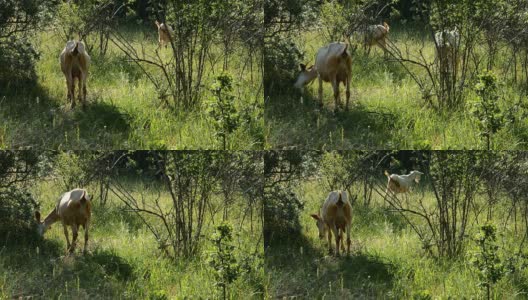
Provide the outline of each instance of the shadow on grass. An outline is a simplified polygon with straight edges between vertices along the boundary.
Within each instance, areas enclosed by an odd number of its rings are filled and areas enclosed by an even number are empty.
[[[24,148],[29,146],[51,148],[63,147],[74,148],[101,148],[107,145],[114,145],[127,137],[130,129],[130,117],[119,111],[117,107],[105,102],[95,101],[88,96],[88,105],[83,109],[79,104],[75,109],[71,109],[64,99],[51,98],[47,91],[37,84],[20,87],[7,87],[0,96],[0,105],[6,121],[5,129],[8,148]]]
[[[83,241],[79,242],[76,254],[66,254],[65,245],[58,241],[37,237],[29,232],[26,236],[21,236],[21,233],[13,234],[17,239],[9,238],[5,239],[0,247],[0,276],[8,276],[10,280],[5,288],[14,297],[37,297],[50,298],[63,297],[86,298],[87,296],[112,297],[119,295],[120,291],[126,289],[126,282],[135,279],[133,267],[124,259],[111,251],[97,249],[92,253],[84,255],[80,253]]]
[[[302,95],[293,91],[288,91],[281,95],[271,95],[266,106],[266,119],[271,121],[274,127],[270,129],[273,148],[313,148],[354,149],[360,148],[365,149],[376,148],[380,146],[385,146],[395,147],[398,143],[392,133],[397,126],[400,118],[390,112],[376,111],[370,111],[360,103],[351,100],[348,112],[341,105],[337,113],[333,112],[334,105],[333,100],[329,101],[325,100],[324,107],[320,106],[318,99],[306,92]],[[342,101],[344,106],[344,95],[341,95]]]
[[[270,291],[274,298],[290,297],[313,298],[327,297],[348,298],[381,297],[387,294],[392,287],[394,279],[394,267],[371,255],[352,251],[351,256],[334,257],[327,254],[326,241],[323,247],[314,247],[309,239],[302,234],[288,239],[276,240],[265,249],[265,257],[266,269],[271,278]]]

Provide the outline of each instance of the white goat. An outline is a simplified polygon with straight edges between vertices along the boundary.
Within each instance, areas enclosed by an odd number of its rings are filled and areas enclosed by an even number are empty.
[[[434,37],[437,50],[437,55],[441,60],[441,70],[444,72],[448,72],[451,66],[456,69],[458,68],[459,61],[457,53],[460,42],[460,34],[456,26],[454,30],[445,30],[436,32]]]
[[[41,215],[39,211],[35,211],[35,217],[38,223],[38,231],[39,235],[43,236],[45,232],[49,229],[52,224],[58,221],[62,223],[67,243],[67,249],[70,253],[74,252],[78,235],[78,230],[81,225],[84,229],[85,236],[84,253],[87,251],[89,226],[91,217],[91,202],[87,192],[85,189],[74,189],[74,190],[64,193],[58,201],[54,209],[45,218],[41,223]],[[71,245],[69,239],[67,226],[71,226],[72,228],[73,239]]]
[[[385,171],[385,174],[388,178],[388,182],[385,194],[384,201],[389,193],[389,191],[395,194],[401,193],[405,193],[409,192],[410,188],[412,185],[413,181],[418,184],[423,173],[419,171],[411,171],[410,174],[405,175],[391,174],[389,175],[388,171]]]
[[[71,100],[71,104],[72,108],[75,107],[75,78],[77,78],[79,83],[79,97],[81,100],[84,107],[86,104],[86,83],[88,76],[88,69],[90,61],[90,57],[87,52],[82,41],[68,41],[60,56],[60,61],[61,69],[66,78],[68,93],[68,99]]]
[[[386,46],[386,41],[390,28],[388,24],[384,21],[383,25],[371,25],[367,27],[365,34],[365,38],[364,43],[365,51],[367,51],[367,57],[370,53],[371,47],[375,45],[379,46],[384,52],[386,54],[387,49]]]
[[[294,85],[298,89],[303,90],[304,86],[310,83],[317,77],[319,82],[319,99],[322,106],[322,85],[323,81],[331,83],[334,91],[335,111],[337,111],[339,99],[340,98],[339,85],[342,81],[346,88],[346,107],[348,110],[350,95],[350,82],[352,74],[352,59],[351,55],[348,51],[348,44],[339,42],[335,42],[319,49],[316,56],[315,66],[308,68],[303,64],[300,65],[301,71]]]
[[[160,22],[156,20],[155,23],[158,29],[158,48],[164,45],[166,49],[167,48],[167,44],[171,42],[173,35],[174,37],[174,32],[170,25],[164,23],[160,23]]]

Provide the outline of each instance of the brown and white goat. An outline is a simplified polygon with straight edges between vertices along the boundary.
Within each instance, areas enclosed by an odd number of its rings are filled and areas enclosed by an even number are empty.
[[[346,88],[346,107],[348,110],[350,95],[350,84],[352,73],[352,57],[348,50],[348,44],[339,42],[335,42],[319,49],[316,56],[315,66],[308,68],[303,64],[300,65],[301,71],[294,86],[302,91],[306,85],[313,81],[316,78],[318,78],[319,84],[319,88],[318,92],[321,106],[323,102],[322,97],[322,85],[323,81],[331,83],[333,88],[335,104],[335,111],[337,111],[340,96],[339,85],[342,81]]]
[[[168,43],[170,43],[173,36],[174,36],[174,32],[170,25],[164,23],[160,23],[160,22],[156,20],[155,23],[157,27],[158,31],[158,48],[164,45],[166,49]]]
[[[347,233],[347,254],[350,254],[350,246],[351,244],[350,235],[352,216],[352,208],[346,191],[331,191],[321,209],[321,215],[317,214],[311,214],[312,218],[314,218],[319,231],[319,238],[322,239],[327,235],[328,241],[329,252],[332,253],[332,231],[336,241],[336,255],[339,256],[339,248],[341,242],[341,249],[344,251],[343,231]]]
[[[424,173],[415,170],[406,175],[390,174],[386,171],[383,173],[388,177],[388,181],[384,199],[388,196],[389,191],[395,194],[401,193],[405,193],[409,192],[413,182],[417,184],[419,183],[421,177]]]
[[[388,24],[384,21],[383,25],[371,25],[366,28],[364,44],[365,50],[367,53],[367,57],[370,53],[371,47],[376,45],[380,47],[384,51],[385,55],[387,50],[386,46],[387,44],[386,40],[388,36],[390,28]]]
[[[38,223],[38,231],[39,235],[43,236],[53,223],[60,221],[62,223],[67,244],[67,249],[70,253],[74,252],[78,235],[78,230],[81,225],[84,229],[85,238],[84,251],[82,252],[86,253],[88,244],[88,235],[91,216],[91,202],[87,192],[85,189],[75,189],[68,192],[64,193],[58,201],[54,209],[45,218],[41,223],[41,216],[39,211],[35,211],[35,216]],[[73,238],[71,245],[68,234],[68,226],[72,227]]]
[[[86,50],[83,42],[79,41],[68,41],[60,56],[60,61],[61,69],[66,78],[68,94],[68,98],[71,102],[72,109],[75,105],[75,79],[78,78],[79,90],[79,97],[84,107],[86,104],[86,83],[88,76],[88,70],[90,61],[90,57]]]

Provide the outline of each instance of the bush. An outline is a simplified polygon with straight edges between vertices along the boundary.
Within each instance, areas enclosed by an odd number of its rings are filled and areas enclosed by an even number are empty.
[[[47,14],[54,5],[52,1],[48,0],[27,0],[23,1],[15,0],[4,0],[0,2],[0,67],[0,85],[20,84],[27,80],[32,81],[36,81],[36,74],[34,65],[39,56],[33,45],[35,44],[30,36],[40,23],[46,18]]]
[[[40,206],[27,190],[15,187],[11,187],[0,191],[0,237],[5,240],[7,237],[14,238],[23,237],[33,232],[33,227],[35,224],[34,217],[34,213]]]
[[[291,189],[280,186],[275,186],[266,200],[264,210],[265,219],[264,232],[265,242],[268,243],[273,242],[273,240],[282,241],[282,237],[289,236],[300,232],[301,228],[299,220],[299,214],[304,208],[304,204]]]
[[[267,95],[271,91],[277,91],[283,88],[291,89],[294,80],[299,68],[299,63],[304,58],[302,53],[295,43],[289,38],[282,39],[277,37],[272,39],[266,44],[265,49],[264,65],[266,66],[264,73],[265,92]]]

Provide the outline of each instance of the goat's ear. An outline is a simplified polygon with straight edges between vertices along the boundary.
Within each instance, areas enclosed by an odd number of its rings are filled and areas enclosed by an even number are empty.
[[[300,65],[299,63],[300,69],[301,71],[305,71],[306,69],[306,65],[301,63]]]
[[[319,220],[320,218],[318,214],[311,214],[310,216],[316,220]]]
[[[41,221],[40,221],[41,219],[41,215],[39,211],[35,211],[35,218],[39,224]]]

